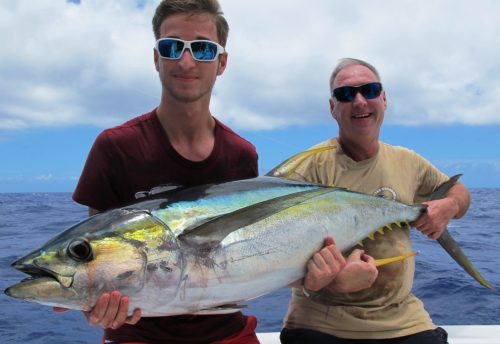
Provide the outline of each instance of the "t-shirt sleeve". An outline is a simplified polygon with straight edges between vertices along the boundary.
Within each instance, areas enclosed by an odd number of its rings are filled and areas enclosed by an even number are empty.
[[[106,132],[102,132],[95,141],[88,156],[76,188],[72,196],[73,200],[81,204],[95,209],[99,211],[103,211],[108,209],[114,204],[120,203],[117,193],[113,189],[113,174],[109,167],[114,156],[111,151],[113,146],[109,142]]]
[[[438,187],[450,178],[426,159],[419,155],[415,153],[419,161],[419,177],[420,183],[417,192],[416,191],[414,202],[419,203],[427,200],[427,197]]]

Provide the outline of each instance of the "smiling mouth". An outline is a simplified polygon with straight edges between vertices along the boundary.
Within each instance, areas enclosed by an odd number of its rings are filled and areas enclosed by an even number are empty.
[[[177,75],[174,75],[175,78],[183,80],[193,80],[197,79],[197,77],[193,75],[175,74]]]
[[[362,119],[370,117],[373,114],[369,113],[366,113],[368,114],[361,114],[353,115],[352,117],[356,119]]]

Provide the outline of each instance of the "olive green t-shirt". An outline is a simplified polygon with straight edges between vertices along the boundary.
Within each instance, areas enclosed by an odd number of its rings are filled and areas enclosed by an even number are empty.
[[[293,289],[289,309],[283,325],[288,329],[305,328],[319,331],[343,338],[358,339],[379,339],[400,337],[435,328],[421,301],[411,294],[416,263],[412,257],[403,261],[379,267],[379,274],[372,287],[355,293],[337,294],[324,290],[310,298],[305,297],[299,289]],[[292,179],[346,188],[350,190],[383,197],[409,204],[420,202],[448,178],[425,159],[411,150],[386,144],[381,142],[376,156],[367,160],[356,162],[343,153],[337,140],[333,138],[316,146],[333,146],[331,150],[319,152],[306,159],[294,172]],[[364,239],[362,249],[376,259],[397,256],[412,251],[408,226],[400,228],[394,226],[393,230],[385,230],[383,234],[376,233],[374,240]]]

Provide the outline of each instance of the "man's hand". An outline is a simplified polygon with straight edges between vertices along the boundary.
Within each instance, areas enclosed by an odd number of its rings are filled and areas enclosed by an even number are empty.
[[[332,237],[328,236],[325,240],[325,246],[310,259],[307,265],[307,272],[304,281],[304,287],[308,290],[317,291],[325,287],[331,283],[346,264],[346,262],[342,254],[335,244]]]
[[[443,199],[428,201],[422,203],[427,205],[427,211],[415,221],[410,224],[425,235],[432,239],[438,239],[444,231],[450,220],[462,217],[468,209],[470,204],[470,196],[466,187],[462,183],[457,183],[451,187],[451,188]]]
[[[378,270],[376,267],[374,258],[364,253],[363,250],[356,249],[347,257],[346,265],[338,274],[329,287],[332,291],[340,293],[356,292],[371,287],[378,275]]]
[[[439,238],[446,228],[450,220],[455,217],[459,209],[457,202],[451,198],[445,198],[443,199],[425,202],[422,203],[427,205],[427,211],[415,221],[411,225],[428,237],[435,240]]]
[[[126,296],[122,296],[119,291],[114,291],[111,293],[103,293],[92,310],[84,313],[88,320],[89,324],[94,325],[100,325],[103,329],[111,328],[116,329],[120,327],[124,324],[135,324],[141,319],[141,312],[139,309],[135,309],[133,313],[130,317],[127,316],[129,305],[129,298]],[[55,307],[52,309],[56,312],[63,312],[68,310],[65,308]]]

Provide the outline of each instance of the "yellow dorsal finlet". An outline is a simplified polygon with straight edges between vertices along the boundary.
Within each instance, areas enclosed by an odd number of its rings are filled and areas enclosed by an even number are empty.
[[[392,226],[393,224],[398,226],[400,228],[402,228],[402,222],[395,222],[392,224],[388,224],[388,225],[379,228],[367,236],[367,238],[371,240],[375,240],[375,233],[380,233],[378,234],[384,235],[385,233],[384,231],[387,229],[392,230],[390,231],[394,230]],[[358,245],[362,247],[364,246],[362,242],[363,241],[358,241],[357,244]],[[403,222],[404,225],[410,226],[409,222],[405,221],[407,222]]]

